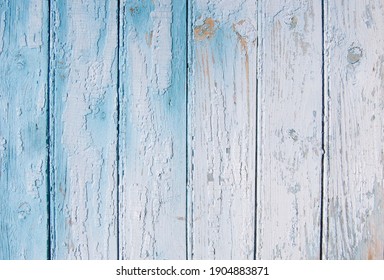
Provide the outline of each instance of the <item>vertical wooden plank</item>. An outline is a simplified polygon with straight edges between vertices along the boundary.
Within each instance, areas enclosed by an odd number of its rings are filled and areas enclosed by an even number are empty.
[[[290,1],[274,1],[261,1],[259,7],[259,30],[260,38],[259,45],[258,122],[257,217],[257,259],[317,259],[320,255],[320,214],[322,158],[322,10],[321,1],[310,0]]]
[[[185,92],[186,82],[186,2],[177,0],[128,0],[121,3],[121,53],[120,82],[121,86],[120,99],[121,122],[120,129],[120,222],[120,250],[122,259],[182,259],[186,257],[186,208],[186,146],[186,96]]]
[[[52,237],[52,256],[58,259],[117,259],[117,176],[116,172],[117,116],[116,111],[117,85],[117,1],[60,1],[52,0],[51,24],[52,92],[51,104],[52,122],[52,185],[52,220],[53,226]]]
[[[48,237],[47,224],[47,163],[46,140],[47,108],[46,98],[47,90],[48,46],[48,6],[46,1],[0,1],[0,259],[47,259],[47,241]]]
[[[189,73],[188,140],[189,214],[188,221],[188,239],[189,257],[196,259],[253,259],[254,255],[255,176],[256,113],[256,72],[257,16],[255,1],[228,0],[224,1],[195,0],[191,2],[190,21],[190,58],[191,68]]]
[[[324,258],[332,259],[384,259],[384,130],[384,104],[383,100],[384,86],[384,4],[381,0],[326,1],[326,71],[328,126],[326,179],[325,218]]]

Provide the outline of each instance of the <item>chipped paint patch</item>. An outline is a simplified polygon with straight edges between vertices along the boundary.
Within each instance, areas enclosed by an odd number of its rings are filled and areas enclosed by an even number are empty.
[[[160,94],[165,94],[171,85],[172,59],[173,56],[172,49],[171,26],[172,22],[172,6],[170,2],[166,5],[158,7],[150,14],[153,22],[153,29],[151,32],[151,36],[150,40],[151,44],[152,56],[151,85],[152,89]]]
[[[6,22],[5,19],[6,19],[6,15],[5,11],[3,11],[0,16],[0,55],[2,54],[4,46],[4,38]]]

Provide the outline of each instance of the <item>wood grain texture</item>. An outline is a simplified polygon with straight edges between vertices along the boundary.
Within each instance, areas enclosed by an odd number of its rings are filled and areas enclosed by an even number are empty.
[[[256,101],[256,59],[257,27],[256,4],[252,1],[221,1],[195,0],[191,2],[190,19],[190,55],[188,123],[188,186],[189,190],[188,203],[189,212],[188,223],[188,251],[190,259],[254,259],[255,173]]]
[[[319,1],[315,0],[105,0],[71,1],[67,0],[23,1],[0,0],[0,259],[319,259],[384,259],[384,3],[380,0]]]
[[[321,1],[304,0],[300,1],[259,1],[259,50],[258,97],[257,206],[257,246],[256,251],[258,259],[315,259],[320,257],[320,218],[322,155],[322,13]]]
[[[117,40],[117,1],[95,1],[52,1],[51,14],[51,99],[50,110],[51,114],[52,174],[51,184],[52,208],[52,257],[58,259],[117,259],[117,172],[116,152],[117,136]]]
[[[384,103],[383,99],[384,87],[384,3],[379,0],[366,1],[354,0],[352,1],[326,1],[325,39],[326,55],[326,78],[327,122],[328,126],[326,178],[325,217],[324,228],[327,230],[324,235],[324,258],[331,259],[384,259],[384,130]]]
[[[48,22],[47,2],[37,1],[0,1],[0,8],[0,259],[45,259],[47,255],[47,177],[46,173],[47,165],[46,136],[47,108],[46,96],[47,92],[48,38],[47,34]]]
[[[121,112],[119,137],[120,179],[120,258],[125,259],[184,259],[186,255],[186,200],[186,89],[186,2],[177,0],[145,1],[130,0],[121,2],[121,30],[120,105]]]

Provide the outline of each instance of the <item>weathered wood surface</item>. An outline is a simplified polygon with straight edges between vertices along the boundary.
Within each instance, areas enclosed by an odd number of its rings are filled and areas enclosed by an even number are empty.
[[[120,63],[120,110],[121,114],[119,135],[120,181],[119,206],[120,228],[120,258],[125,259],[184,259],[186,255],[186,105],[186,4],[179,0],[145,1],[130,0],[121,2]]]
[[[256,95],[256,61],[257,25],[256,4],[252,1],[219,1],[197,0],[191,2],[189,39],[191,68],[189,73],[188,112],[188,183],[189,194],[187,207],[190,209],[188,219],[188,248],[190,259],[254,259],[255,181]]]
[[[0,2],[0,259],[47,259],[48,232],[47,227],[47,163],[46,137],[47,117],[47,91],[48,49],[47,31],[48,25],[48,7],[46,1],[19,1],[5,0]]]
[[[118,27],[117,22],[117,1],[94,1],[51,1],[51,96],[50,100],[51,126],[51,194],[52,204],[51,215],[52,229],[51,233],[52,257],[56,259],[117,259],[117,156],[116,152],[117,138],[117,64],[118,53],[117,42]]]
[[[318,259],[384,259],[384,133],[383,129],[384,55],[384,6],[380,0],[351,1],[283,0],[202,0],[20,1],[0,0],[0,259]]]
[[[320,219],[322,156],[322,12],[321,1],[260,1],[259,10],[258,93],[257,184],[257,245],[256,250],[257,258],[268,259],[315,259],[320,257]]]
[[[383,2],[379,0],[362,1],[354,0],[341,2],[337,1],[327,1],[325,26],[326,74],[327,135],[327,156],[324,218],[324,258],[331,259],[384,259],[384,130],[384,104],[383,100],[384,86],[384,9]]]

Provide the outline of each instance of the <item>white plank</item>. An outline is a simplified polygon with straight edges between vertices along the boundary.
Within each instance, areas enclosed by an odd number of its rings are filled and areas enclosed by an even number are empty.
[[[120,132],[120,200],[120,258],[125,259],[184,259],[186,255],[186,149],[186,95],[185,91],[186,83],[186,3],[178,0],[144,1],[130,0],[121,2],[121,42],[120,109],[121,113]]]
[[[117,91],[117,1],[94,1],[53,1],[51,17],[51,60],[51,93],[52,133],[51,137],[52,149],[51,163],[52,169],[52,257],[59,259],[117,259],[117,173],[116,153],[117,135],[117,113],[116,109]]]
[[[0,2],[0,259],[47,259],[48,239],[47,222],[48,218],[47,203],[47,153],[46,149],[47,113],[47,80],[48,58],[48,6],[46,1],[13,1],[5,0]]]
[[[326,1],[326,81],[328,124],[327,155],[325,199],[324,243],[323,258],[334,259],[384,259],[384,130],[384,104],[383,100],[384,84],[384,4],[382,0]]]
[[[257,244],[256,253],[258,259],[316,259],[320,257],[320,219],[322,156],[322,12],[321,1],[308,0],[294,1],[259,1],[259,53],[258,96],[257,206]]]
[[[188,185],[189,189],[188,204],[189,211],[188,224],[188,256],[193,259],[254,259],[255,173],[256,115],[256,61],[257,27],[256,2],[252,1],[228,0],[224,1],[192,0],[189,18],[191,27],[189,34],[190,54],[188,124]]]

